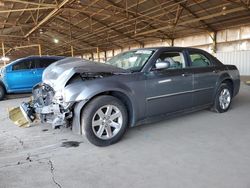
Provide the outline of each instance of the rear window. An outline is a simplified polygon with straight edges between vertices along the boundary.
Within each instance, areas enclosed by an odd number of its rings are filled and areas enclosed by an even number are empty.
[[[36,68],[45,68],[49,66],[51,64],[58,60],[59,59],[51,59],[48,58],[44,59],[37,59],[36,62]]]
[[[208,58],[202,54],[200,53],[192,53],[191,51],[190,55],[191,63],[191,67],[207,67],[212,65],[212,64]]]

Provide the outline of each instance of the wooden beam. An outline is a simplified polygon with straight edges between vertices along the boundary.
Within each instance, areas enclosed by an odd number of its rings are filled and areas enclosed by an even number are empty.
[[[154,19],[154,17],[145,15],[146,14],[142,14],[137,11],[138,7],[138,5],[144,2],[147,2],[144,0],[141,1],[137,0],[137,1],[135,5],[136,5],[136,12],[129,10],[127,6],[127,9],[125,6],[125,8],[118,5],[112,1],[110,0],[105,0],[107,1],[114,7],[121,10],[122,12],[123,10],[126,14],[129,13],[133,15],[135,15],[133,16],[137,18],[136,19],[140,17],[152,20],[152,21],[160,23],[165,23],[167,22],[158,19]]]
[[[11,2],[18,3],[27,4],[40,6],[53,7],[55,8],[57,6],[53,4],[41,3],[32,2],[23,0],[3,0],[6,2]]]
[[[59,10],[71,0],[64,0],[63,2],[58,5],[58,7],[53,10],[42,20],[34,27],[25,35],[26,39],[28,37],[42,25],[45,23],[58,13]]]
[[[41,44],[31,44],[31,45],[17,46],[13,47],[10,51],[9,49],[10,52],[12,49],[18,50],[19,49],[27,48],[38,47],[38,55],[41,56],[42,55],[41,48]]]
[[[143,45],[143,43],[142,42],[138,40],[133,37],[131,37],[131,36],[124,33],[114,28],[109,27],[108,24],[107,24],[102,21],[98,20],[94,18],[91,19],[94,20],[96,22],[97,22],[105,27],[106,27],[110,30],[114,31],[120,35],[124,37],[126,37],[130,39],[135,41],[141,45]],[[86,14],[82,13],[80,14],[82,14],[86,16],[88,16]]]
[[[164,21],[160,21],[160,19],[155,19],[154,17],[150,16],[148,16],[145,14],[138,13],[138,9],[139,3],[143,3],[138,1],[137,0],[136,8],[136,12],[130,11],[130,10],[128,11],[128,7],[123,8],[123,7],[120,6],[109,0],[106,0],[116,8],[120,9],[121,10],[125,13],[127,14],[129,13],[127,12],[131,13],[132,17],[135,21],[135,32],[134,32],[136,35],[136,27],[139,21],[140,22],[141,22],[149,26],[153,29],[155,29],[155,27],[151,24],[146,21],[142,20],[137,21],[137,19],[145,17],[145,18],[153,20],[154,22],[167,23]],[[160,31],[158,31],[162,34],[168,37],[169,38],[173,38],[171,37],[166,33],[161,31]],[[142,44],[141,44],[142,46],[144,45]]]
[[[192,19],[182,22],[176,25],[184,25],[193,23],[198,22],[202,20],[205,20],[218,17],[218,16],[222,16],[222,13],[220,12],[215,13],[210,15],[204,16],[198,18]],[[160,30],[168,29],[174,27],[170,25],[166,25],[168,26],[165,26],[154,29],[142,32],[136,34],[136,36],[149,34],[152,33],[156,32]],[[225,14],[229,14],[237,12],[244,10],[246,9],[242,7],[238,7],[236,8],[230,9],[226,11],[224,11]]]
[[[83,34],[77,35],[77,39],[73,41],[76,42],[80,40],[78,39],[84,38],[84,37],[89,39],[90,36],[95,37],[93,36],[97,36],[98,33],[102,34],[105,33],[104,30],[106,31],[110,30],[109,28],[117,28],[118,25],[122,25],[123,28],[125,26],[127,22],[134,20],[136,19],[134,18],[131,19],[126,17],[127,18],[120,19],[118,23],[108,24],[108,27],[106,26],[100,27],[94,32],[93,33],[83,32]],[[93,13],[91,16],[93,16],[99,13],[100,11],[107,10],[107,8],[111,7],[114,5],[110,5],[106,7],[102,9],[101,9],[98,11]],[[72,26],[76,26],[82,22],[82,21],[86,21],[89,17],[89,16],[79,22],[75,24],[72,24]],[[154,10],[159,5],[152,7],[149,9],[145,10],[145,11]],[[129,5],[131,6],[127,7],[129,9],[130,9],[137,5]],[[98,0],[91,2],[91,6],[98,1]],[[103,21],[110,17],[112,15],[108,16],[101,20],[103,20]],[[81,27],[81,29],[85,29],[89,26],[84,26],[86,27]],[[146,14],[152,13],[153,12],[144,13],[144,11],[143,12],[144,16]],[[93,22],[93,26],[98,23],[99,22],[95,22],[94,24]],[[164,2],[163,4],[168,4],[168,2]],[[140,1],[140,3],[144,2],[145,1]],[[66,43],[62,45],[67,45],[67,43]],[[113,44],[116,45],[118,48],[118,45],[117,44]],[[120,2],[121,1],[117,1],[116,3]],[[112,42],[112,40],[109,41]],[[169,5],[172,6],[174,5]],[[140,17],[139,15],[138,17]],[[139,20],[138,22],[140,22]],[[60,46],[62,46],[61,44]]]
[[[39,7],[35,8],[30,8],[18,9],[4,10],[0,10],[0,13],[8,13],[17,12],[28,11],[43,10],[52,9],[55,7]]]
[[[250,10],[249,7],[249,1],[246,3],[241,0],[239,1],[241,2],[239,2],[232,0],[226,0],[229,2],[236,5],[240,6],[245,7],[246,10]]]
[[[200,17],[189,8],[184,4],[183,3],[179,3],[180,6],[184,9],[195,18],[199,18]],[[212,32],[210,31],[214,32],[215,31],[210,25],[206,23],[202,20],[199,20],[199,22],[203,25],[208,28],[209,32]],[[179,1],[175,0],[174,1],[178,3],[178,2]]]
[[[25,39],[25,37],[24,36],[14,35],[6,35],[0,34],[0,37],[3,37],[7,39],[8,38],[21,38]],[[33,38],[34,38],[34,37],[33,36]]]

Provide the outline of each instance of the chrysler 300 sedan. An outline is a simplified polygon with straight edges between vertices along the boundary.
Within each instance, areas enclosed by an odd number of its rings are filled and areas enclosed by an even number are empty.
[[[22,103],[21,109],[26,118],[31,122],[36,118],[39,117],[41,121],[51,123],[53,127],[64,126],[71,126],[73,131],[80,134],[84,134],[90,142],[98,146],[106,146],[118,142],[122,137],[128,127],[132,127],[136,125],[143,124],[171,116],[208,108],[219,113],[226,112],[230,107],[232,99],[239,91],[240,81],[239,73],[236,67],[232,65],[224,65],[217,59],[208,53],[202,50],[190,48],[170,47],[163,47],[159,48],[148,48],[133,50],[119,54],[109,60],[105,63],[98,63],[75,58],[67,58],[59,61],[49,66],[45,71],[43,75],[43,82],[37,85],[33,89],[33,100],[29,103]]]

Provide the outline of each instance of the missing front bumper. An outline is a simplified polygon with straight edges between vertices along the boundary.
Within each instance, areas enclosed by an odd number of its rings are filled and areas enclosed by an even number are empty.
[[[16,125],[20,127],[30,127],[33,122],[37,119],[36,115],[33,109],[30,105],[30,102],[26,103],[23,102],[19,107],[15,107],[15,108],[8,109],[9,119]]]
[[[39,120],[43,123],[47,123],[52,124],[52,127],[55,128],[62,126],[68,126],[69,122],[72,117],[73,113],[72,114],[71,108],[73,104],[70,103],[65,106],[59,102],[55,101],[53,102],[54,93],[53,89],[49,86],[45,84],[40,84],[36,86],[35,86],[33,90],[33,94],[32,101],[26,102],[28,103],[23,102],[19,107],[9,110],[9,118],[17,125],[21,127],[29,127],[35,120],[36,122]]]

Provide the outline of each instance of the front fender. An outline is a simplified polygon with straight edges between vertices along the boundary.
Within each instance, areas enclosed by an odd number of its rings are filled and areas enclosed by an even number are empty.
[[[121,82],[112,80],[105,80],[95,79],[97,80],[86,81],[74,83],[67,86],[64,90],[64,101],[67,102],[76,102],[84,100],[88,100],[92,98],[98,94],[101,93],[108,91],[118,91],[123,93],[129,96],[130,97],[132,97],[133,93],[131,89],[127,86]]]

